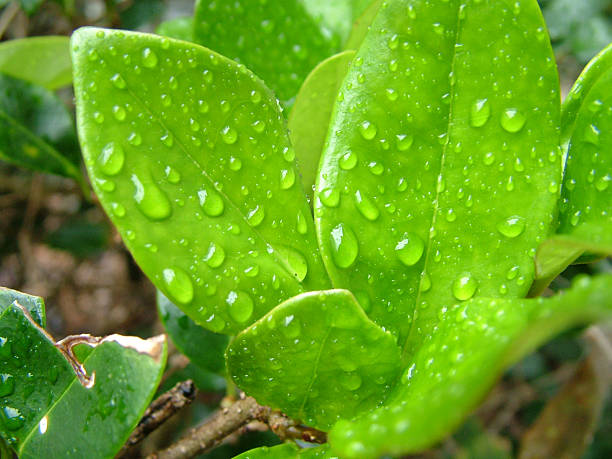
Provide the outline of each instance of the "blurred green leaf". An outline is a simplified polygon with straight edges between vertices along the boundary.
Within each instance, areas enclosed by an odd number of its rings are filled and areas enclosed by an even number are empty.
[[[349,36],[343,48],[348,49],[358,50],[366,35],[383,1],[384,0],[374,0],[362,13],[355,21],[352,28]]]
[[[131,30],[137,30],[141,28],[146,27],[157,20],[163,13],[165,6],[163,0],[133,0],[125,3],[129,5],[128,9],[122,9],[119,13],[122,27]]]
[[[156,34],[163,35],[172,38],[187,41],[193,41],[193,17],[180,17],[174,19],[162,22],[156,29]]]
[[[80,219],[66,221],[62,226],[49,234],[46,238],[46,242],[52,247],[68,251],[78,257],[86,257],[101,252],[107,248],[109,243],[110,232],[107,223],[94,223]]]

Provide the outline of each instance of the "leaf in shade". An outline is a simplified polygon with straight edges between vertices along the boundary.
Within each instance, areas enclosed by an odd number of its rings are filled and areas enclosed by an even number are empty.
[[[166,331],[179,350],[194,364],[205,370],[216,373],[225,373],[225,368],[224,354],[229,340],[227,336],[214,333],[198,325],[194,322],[158,290],[157,295],[157,303],[159,315]]]
[[[287,414],[319,429],[326,430],[340,418],[347,418],[376,407],[385,399],[400,370],[400,355],[394,339],[369,320],[363,312],[350,292],[343,290],[304,293],[278,306],[235,338],[228,349],[227,356],[228,369],[238,387],[264,404],[280,409]]]
[[[295,149],[297,162],[304,190],[311,200],[320,158],[326,136],[333,107],[338,95],[338,90],[347,71],[355,52],[350,50],[335,55],[323,61],[309,74],[297,95],[294,105],[289,116],[288,125],[291,141]]]
[[[50,92],[43,88],[7,75],[0,74],[0,159],[26,168],[73,178],[83,184],[83,178],[79,168],[80,153],[72,118],[64,104]]]
[[[245,452],[234,458],[235,459],[313,459],[317,458],[324,459],[331,459],[335,457],[330,454],[328,446],[324,445],[316,447],[305,448],[301,449],[294,443],[284,443],[284,444],[271,447],[260,447]]]
[[[320,256],[310,210],[297,173],[294,157],[280,109],[270,91],[245,67],[200,46],[153,35],[83,27],[72,35],[78,126],[87,168],[97,195],[139,265],[156,286],[199,325],[218,333],[235,334],[284,300],[305,291],[330,287]],[[129,64],[113,55],[130,56]]]
[[[69,38],[64,36],[41,36],[7,41],[0,43],[0,72],[10,76],[24,80],[47,89],[52,90],[69,85],[72,81],[72,69],[69,46]]]
[[[16,290],[9,289],[4,287],[0,287],[0,314],[14,302],[17,302],[26,309],[34,321],[41,327],[46,327],[46,317],[44,300],[40,297],[26,294]]]

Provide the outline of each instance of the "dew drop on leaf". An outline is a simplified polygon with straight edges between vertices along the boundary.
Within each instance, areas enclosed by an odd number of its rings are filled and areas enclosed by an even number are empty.
[[[340,158],[339,163],[340,168],[344,170],[350,170],[354,168],[357,164],[357,158],[356,154],[350,151],[348,152],[347,152]]]
[[[333,260],[336,265],[341,268],[348,268],[353,264],[358,254],[359,247],[357,239],[353,231],[347,226],[341,223],[332,229],[330,234]]]
[[[283,334],[286,338],[291,339],[295,338],[299,336],[301,332],[301,324],[299,320],[294,315],[290,315],[284,318],[281,330]]]
[[[470,273],[463,273],[453,282],[452,287],[452,292],[454,296],[457,300],[464,301],[472,298],[475,293],[478,286],[478,282],[476,280]]]
[[[375,125],[369,121],[365,120],[359,126],[359,131],[362,137],[366,140],[372,140],[375,136],[377,132],[377,129]]]
[[[600,131],[595,125],[591,124],[585,129],[584,136],[584,140],[589,143],[595,145],[599,145],[599,141]]]
[[[412,145],[414,140],[414,136],[412,135],[403,134],[399,134],[397,135],[396,136],[396,146],[399,151],[406,151],[410,149]]]
[[[262,205],[258,205],[248,213],[247,218],[248,223],[251,227],[255,227],[259,226],[262,222],[265,216],[265,211]]]
[[[378,209],[372,200],[365,195],[358,189],[355,194],[355,203],[358,210],[362,216],[368,220],[374,221],[379,218],[380,213]]]
[[[114,105],[112,111],[113,109],[113,114],[116,120],[119,121],[124,121],[126,117],[126,111],[122,106],[116,105]]]
[[[216,268],[222,265],[225,259],[225,252],[223,248],[219,245],[213,242],[211,242],[208,248],[208,250],[203,260],[212,268]]]
[[[253,310],[253,301],[249,295],[242,291],[230,291],[226,298],[226,303],[228,307],[230,317],[237,322],[242,323],[247,321],[252,316]]]
[[[340,197],[340,192],[336,189],[330,188],[326,188],[321,191],[319,195],[319,199],[325,206],[330,207],[336,207],[339,205]]]
[[[178,184],[181,180],[181,176],[179,172],[175,169],[170,166],[166,166],[164,170],[166,177],[168,181],[169,182],[173,184]]]
[[[285,169],[281,170],[280,183],[280,188],[284,190],[291,188],[294,185],[295,181],[295,172],[293,168],[287,168],[289,169]]]
[[[147,68],[152,68],[156,67],[158,62],[158,58],[154,51],[147,47],[143,49],[142,54],[142,65]]]
[[[14,408],[6,405],[3,409],[4,424],[9,431],[15,431],[21,428],[25,424],[25,419],[17,408]]]
[[[237,141],[238,135],[238,133],[236,129],[228,125],[221,129],[221,135],[223,142],[229,145],[233,144]]]
[[[116,217],[121,218],[125,216],[126,214],[126,210],[124,206],[120,203],[119,203],[113,202],[115,203],[111,203],[111,208],[112,212]]]
[[[488,120],[491,112],[489,103],[487,99],[477,99],[471,107],[470,114],[470,122],[471,126],[476,127],[480,127],[484,125]]]
[[[126,83],[122,76],[118,73],[115,73],[111,78],[111,82],[116,88],[121,89],[125,89],[126,87]]]
[[[517,216],[510,216],[497,224],[497,230],[503,235],[509,238],[515,238],[519,236],[524,231],[525,227],[525,221],[523,217]]]
[[[167,268],[163,270],[163,279],[168,291],[170,297],[177,302],[184,305],[188,304],[193,300],[194,290],[191,279],[187,273],[180,268],[177,267],[173,268]]]
[[[305,217],[301,210],[297,212],[296,221],[296,228],[298,233],[303,235],[307,233],[307,222]]]
[[[14,390],[14,385],[15,381],[12,375],[4,373],[5,374],[0,374],[0,397],[5,397],[12,394]]]
[[[168,218],[171,214],[172,208],[169,200],[165,193],[151,180],[146,181],[142,181],[137,175],[133,174],[131,180],[135,187],[135,191],[133,196],[137,206],[146,217],[152,220],[162,220]]]
[[[520,131],[524,126],[526,121],[526,117],[519,110],[515,108],[508,108],[502,112],[500,123],[503,129],[510,133],[516,133]]]
[[[425,244],[423,240],[415,233],[410,232],[405,234],[403,239],[398,242],[395,247],[395,253],[399,260],[406,266],[413,266],[420,260],[424,252]]]
[[[206,214],[211,217],[218,217],[223,213],[224,209],[224,204],[223,200],[219,194],[215,192],[211,191],[207,189],[202,190],[198,191],[198,196],[200,205]]]
[[[125,154],[122,147],[114,142],[109,142],[103,149],[98,159],[98,165],[103,173],[109,176],[113,176],[119,173],[123,167],[125,159]]]

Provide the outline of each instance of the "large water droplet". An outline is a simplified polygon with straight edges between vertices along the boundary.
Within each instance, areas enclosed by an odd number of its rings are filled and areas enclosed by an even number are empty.
[[[469,273],[464,273],[455,280],[452,285],[452,292],[454,296],[457,300],[464,301],[472,298],[475,293],[478,286],[477,280]]]
[[[258,205],[248,213],[247,217],[247,221],[250,226],[255,227],[259,226],[262,222],[265,216],[265,211],[262,205]]]
[[[497,224],[497,230],[503,235],[509,238],[514,238],[519,236],[524,231],[525,227],[525,218],[518,216],[512,216],[503,220]]]
[[[414,140],[414,136],[412,135],[403,134],[399,134],[397,135],[396,136],[396,146],[399,151],[406,151],[410,149],[412,145]]]
[[[224,209],[224,203],[222,198],[217,192],[206,189],[198,191],[198,196],[200,205],[203,209],[206,214],[211,217],[215,217],[219,216],[223,213]]]
[[[324,188],[319,194],[319,199],[325,206],[330,207],[338,207],[340,199],[340,194],[338,190],[333,188]]]
[[[365,195],[358,189],[355,194],[355,200],[356,206],[359,211],[364,218],[371,221],[375,221],[379,217],[380,213],[378,209],[372,200]]]
[[[6,405],[3,409],[4,424],[9,431],[15,431],[19,429],[23,426],[25,422],[25,418],[21,414],[21,412],[17,409]]]
[[[119,89],[125,89],[126,87],[126,83],[122,76],[118,73],[117,73],[112,76],[110,80],[115,87]]]
[[[119,173],[123,167],[125,159],[125,155],[122,147],[114,142],[109,142],[103,149],[98,159],[98,164],[102,172],[107,175],[113,176]]]
[[[357,239],[353,231],[347,226],[341,223],[332,229],[330,235],[332,250],[332,256],[335,264],[341,268],[348,268],[353,264],[358,254],[359,248]]]
[[[301,332],[301,324],[299,320],[292,315],[289,315],[284,318],[283,322],[283,326],[281,330],[284,336],[289,339],[293,339],[298,337]]]
[[[116,120],[119,121],[124,121],[126,117],[126,111],[122,106],[116,105],[114,106],[113,107],[113,114]]]
[[[405,234],[403,239],[398,242],[395,248],[396,254],[399,260],[406,266],[413,266],[420,260],[424,252],[425,244],[423,240],[415,233],[410,232]]]
[[[526,117],[519,110],[515,108],[509,108],[504,110],[501,116],[500,123],[503,128],[508,132],[513,133],[519,132],[524,126],[526,121]]]
[[[490,116],[491,111],[490,106],[487,99],[477,99],[471,107],[470,116],[470,122],[473,127],[480,127],[484,125],[488,120]]]
[[[362,137],[366,140],[370,140],[374,138],[377,132],[377,129],[375,125],[369,121],[365,120],[359,126],[359,131]]]
[[[230,317],[237,322],[242,323],[246,322],[251,316],[253,312],[253,301],[249,295],[242,291],[230,291],[226,298],[226,303],[228,307]]]
[[[280,183],[280,188],[284,190],[291,188],[294,185],[295,181],[295,172],[293,168],[288,168],[290,169],[285,169],[281,170]]]
[[[179,172],[175,169],[170,166],[166,166],[164,170],[166,177],[168,181],[169,182],[173,184],[177,184],[181,181],[181,176]]]
[[[233,144],[237,141],[238,135],[238,134],[237,130],[232,127],[228,125],[221,130],[221,135],[223,142],[229,145]]]
[[[346,170],[350,170],[354,168],[357,164],[357,157],[355,153],[349,151],[342,156],[339,161],[339,165],[341,169]]]
[[[169,200],[163,191],[150,179],[146,181],[142,181],[139,177],[133,174],[131,180],[135,187],[134,198],[140,211],[147,217],[152,220],[163,220],[171,215],[172,208]]]
[[[155,68],[158,62],[158,58],[154,51],[147,47],[143,49],[142,54],[142,63],[144,67],[149,68]]]
[[[180,268],[177,267],[173,268],[168,268],[163,270],[163,279],[170,297],[178,303],[186,305],[190,303],[193,299],[194,293],[193,285],[191,279],[187,273]]]
[[[208,250],[203,260],[212,268],[216,268],[222,265],[225,259],[225,252],[223,248],[219,245],[213,242],[211,242],[208,248]]]
[[[595,188],[599,191],[604,191],[608,188],[611,181],[612,181],[612,177],[610,174],[606,174],[598,179],[595,183]]]

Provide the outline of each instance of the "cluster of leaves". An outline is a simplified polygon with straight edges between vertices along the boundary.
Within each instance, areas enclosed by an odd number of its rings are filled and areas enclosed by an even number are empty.
[[[548,34],[536,1],[432,2],[416,0],[356,1],[223,2],[199,0],[194,17],[163,24],[157,32],[188,41],[124,31],[84,28],[74,33],[71,46],[80,143],[93,188],[138,264],[160,290],[158,308],[169,335],[200,371],[229,374],[238,387],[262,402],[329,433],[330,444],[304,450],[288,445],[245,453],[245,457],[365,457],[421,451],[441,439],[459,424],[508,366],[562,330],[610,317],[612,280],[608,275],[578,279],[568,291],[547,299],[523,299],[541,292],[556,275],[579,258],[612,254],[612,219],[609,214],[612,173],[612,48],[608,48],[584,71],[561,109],[558,78]],[[7,103],[2,120],[14,130],[10,160],[35,167],[29,134],[54,166],[46,169],[79,179],[75,163],[49,134],[24,129],[22,107]],[[71,400],[63,385],[31,414],[23,405],[4,408],[3,434],[25,458],[40,438],[52,441],[47,420],[43,433],[39,425],[55,398]],[[153,386],[143,389],[138,402],[109,403],[89,400],[84,406],[110,406],[109,412],[121,419],[108,451],[114,454],[146,405]],[[6,302],[6,321],[27,315],[12,300]],[[1,68],[9,82],[25,85],[7,59]],[[52,44],[26,41],[13,44],[45,50]],[[162,367],[147,360],[154,375]],[[120,398],[132,392],[114,387]],[[483,47],[482,36],[494,37]]]

